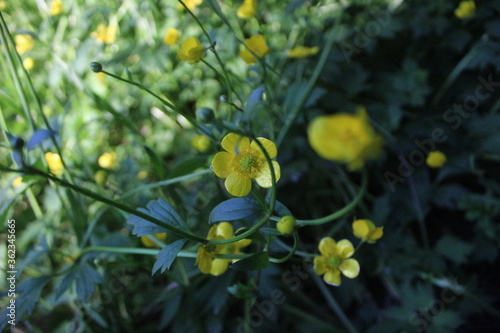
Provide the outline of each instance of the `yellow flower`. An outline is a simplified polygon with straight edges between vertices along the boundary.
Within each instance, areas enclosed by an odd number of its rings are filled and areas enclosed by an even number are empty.
[[[258,185],[264,188],[268,188],[272,187],[272,178],[269,165],[264,155],[256,141],[250,141],[249,137],[244,137],[234,133],[230,133],[223,138],[222,143],[222,147],[227,151],[217,153],[212,162],[213,169],[216,175],[221,178],[225,178],[225,186],[229,193],[238,197],[242,197],[246,195],[250,192],[252,184],[250,179],[255,179]],[[271,141],[264,138],[257,138],[267,152],[270,158],[277,157],[277,146]],[[272,161],[276,182],[280,177],[280,167],[277,161]]]
[[[105,182],[107,178],[107,172],[104,170],[99,170],[95,172],[94,179],[96,183],[97,184],[101,184],[105,183]]]
[[[55,175],[60,175],[62,172],[64,168],[62,161],[62,160],[59,154],[50,152],[46,152],[48,153],[45,153],[45,158],[49,168],[50,172]]]
[[[475,14],[476,6],[474,1],[462,1],[458,4],[460,5],[455,9],[454,13],[457,18],[462,19],[466,19],[471,17]]]
[[[0,0],[0,10],[2,10],[6,8],[6,6],[4,2],[5,1]]]
[[[210,141],[206,136],[202,135],[197,135],[192,139],[191,144],[192,147],[201,152],[206,152],[210,147]]]
[[[381,136],[375,133],[368,120],[365,108],[359,108],[357,115],[343,113],[334,115],[321,116],[314,119],[309,126],[308,131],[308,137],[311,147],[323,158],[347,164],[349,170],[358,170],[364,166],[365,160],[377,157],[381,152],[383,140]]]
[[[203,2],[203,0],[183,0],[184,3],[188,9],[192,11],[193,10]],[[183,5],[179,3],[177,7],[179,8],[177,9],[184,9],[184,7]]]
[[[23,177],[19,176],[17,177],[12,181],[12,185],[13,187],[17,187],[21,185],[22,183],[22,178]]]
[[[248,19],[254,16],[255,16],[257,9],[257,0],[244,0],[243,4],[238,8],[237,12],[237,16],[240,18],[244,19]]]
[[[364,219],[362,220],[357,220],[353,222],[352,226],[354,235],[358,238],[362,239],[362,240],[372,244],[374,243],[383,236],[383,227],[375,227],[372,221]]]
[[[244,43],[246,47],[240,51],[240,56],[246,63],[250,64],[258,62],[258,60],[247,48],[251,50],[260,58],[264,58],[269,51],[270,50],[267,45],[264,36],[260,34],[257,34],[248,39],[245,39]]]
[[[96,38],[100,43],[110,44],[114,42],[116,38],[117,27],[107,26],[104,24],[99,24],[99,25],[96,30],[92,33],[92,37]]]
[[[98,158],[98,164],[101,168],[108,169],[115,169],[118,165],[117,160],[117,156],[115,152],[107,153],[107,152],[103,154]]]
[[[165,44],[170,46],[173,45],[177,44],[179,38],[180,32],[180,31],[174,28],[168,28],[164,36],[163,40]]]
[[[426,159],[426,163],[429,167],[434,168],[440,168],[446,163],[447,159],[445,154],[440,151],[433,151],[428,154],[428,155]]]
[[[281,234],[286,235],[291,235],[294,231],[296,223],[295,217],[291,216],[283,216],[277,224],[277,229]]]
[[[34,62],[33,58],[29,57],[23,60],[23,67],[27,70],[31,70],[34,66]]]
[[[243,239],[241,240],[227,244],[220,244],[216,245],[212,244],[206,244],[199,248],[197,253],[196,264],[202,273],[217,276],[223,274],[228,268],[230,263],[238,260],[234,259],[226,259],[216,258],[216,255],[221,254],[242,254],[241,249],[251,244],[251,239]],[[215,240],[228,239],[234,237],[234,230],[232,225],[227,222],[222,222],[212,226],[209,231],[207,237],[208,240]]]
[[[142,180],[148,177],[148,172],[144,170],[142,170],[138,172],[137,177],[138,179]]]
[[[203,58],[206,48],[201,45],[197,37],[191,37],[185,40],[184,40],[180,47],[178,51],[178,56],[181,61],[188,61],[189,64],[193,64]]]
[[[144,235],[140,237],[142,244],[146,247],[151,248],[155,248],[153,247],[159,248],[160,246],[148,237],[149,236]],[[152,235],[160,241],[164,242],[167,236],[167,233],[156,233]]]
[[[16,48],[17,52],[21,55],[30,50],[34,47],[35,42],[32,37],[31,35],[24,34],[20,34],[15,36],[15,40]]]
[[[350,258],[354,253],[354,248],[351,242],[345,239],[338,242],[329,237],[325,237],[320,242],[318,247],[321,254],[322,255],[314,258],[314,269],[317,275],[324,275],[324,281],[330,285],[339,286],[341,283],[341,273],[348,278],[354,278],[358,276],[360,269],[359,262],[355,259]]]
[[[50,11],[50,15],[55,16],[55,15],[59,15],[62,11],[63,5],[61,0],[54,0],[51,2]]]
[[[291,58],[302,58],[314,55],[318,53],[319,51],[319,47],[312,47],[298,46],[288,51],[288,57]]]

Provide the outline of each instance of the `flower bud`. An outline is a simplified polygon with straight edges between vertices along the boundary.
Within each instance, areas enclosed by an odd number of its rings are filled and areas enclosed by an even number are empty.
[[[286,235],[290,235],[294,232],[295,224],[296,226],[296,221],[294,217],[292,216],[285,216],[281,218],[281,219],[277,224],[277,229],[281,234]]]
[[[199,122],[205,124],[211,123],[215,118],[215,115],[213,110],[209,108],[203,107],[196,111],[196,116]]]
[[[220,102],[225,104],[228,103],[228,99],[227,95],[221,95],[219,98]]]
[[[93,72],[98,73],[102,72],[102,70],[103,68],[101,63],[97,62],[92,62],[91,61],[90,68]]]

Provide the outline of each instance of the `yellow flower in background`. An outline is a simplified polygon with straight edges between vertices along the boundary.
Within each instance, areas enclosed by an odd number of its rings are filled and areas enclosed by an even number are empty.
[[[34,66],[34,62],[33,58],[29,57],[23,60],[23,67],[27,70],[31,70]]]
[[[105,183],[106,179],[107,179],[108,173],[104,170],[98,170],[94,175],[94,179],[96,183],[97,184],[101,184]]]
[[[203,2],[203,0],[183,0],[184,3],[188,9],[192,11],[193,10]],[[177,7],[179,8],[177,9],[184,9],[184,7],[183,5],[179,3]]]
[[[61,0],[54,0],[51,2],[50,11],[50,15],[55,16],[55,15],[59,15],[62,11],[63,5]]]
[[[203,135],[197,135],[192,139],[191,144],[192,147],[201,152],[206,152],[210,147],[210,139]]]
[[[238,260],[234,259],[226,259],[216,258],[216,255],[221,254],[242,254],[241,249],[251,244],[251,239],[243,239],[236,242],[227,244],[220,244],[216,245],[212,244],[206,244],[199,248],[197,253],[196,264],[202,273],[217,276],[223,274],[228,268],[230,263]],[[227,222],[222,222],[212,226],[209,231],[207,237],[208,240],[215,240],[228,239],[234,237],[234,230],[232,225]]]
[[[434,168],[440,168],[446,163],[447,159],[445,154],[440,151],[433,151],[428,154],[428,155],[426,159],[426,163],[429,167]]]
[[[118,166],[117,157],[117,156],[115,152],[108,153],[106,152],[101,155],[98,159],[98,164],[101,168],[108,169],[114,169]]]
[[[16,177],[12,182],[12,186],[14,187],[17,187],[21,185],[22,183],[23,178],[20,176]]]
[[[138,179],[142,180],[147,178],[149,174],[148,173],[147,171],[143,170],[142,170],[138,172],[137,177]]]
[[[258,60],[247,48],[247,47],[255,53],[259,58],[264,58],[269,51],[270,50],[267,45],[264,36],[260,34],[257,34],[248,39],[245,39],[244,43],[246,47],[240,51],[240,56],[246,63],[250,64],[258,62]]]
[[[362,219],[360,220],[355,220],[352,225],[353,232],[356,237],[362,239],[362,240],[372,244],[374,243],[383,236],[383,227],[376,227],[371,220]]]
[[[16,48],[17,52],[21,55],[30,50],[34,47],[35,42],[31,35],[24,34],[20,34],[15,36],[15,40]]]
[[[206,48],[201,45],[197,37],[191,37],[185,40],[184,40],[180,47],[178,51],[178,56],[181,61],[188,61],[189,64],[193,64],[203,58]]]
[[[237,12],[237,16],[240,18],[244,19],[248,19],[256,15],[257,9],[257,0],[244,0],[243,4],[238,8]]]
[[[339,286],[341,283],[341,273],[348,278],[354,278],[358,276],[360,269],[359,262],[355,259],[350,258],[354,253],[354,248],[351,242],[345,239],[338,242],[329,237],[325,237],[320,242],[318,247],[321,254],[322,255],[314,258],[314,271],[320,276],[324,274],[324,281],[329,284],[335,286]]]
[[[348,169],[351,171],[360,169],[364,166],[365,160],[374,158],[380,155],[383,142],[383,138],[375,132],[369,122],[365,108],[359,108],[356,115],[344,113],[317,117],[310,124],[308,130],[308,137],[311,147],[323,158],[347,164]]]
[[[462,19],[466,19],[471,17],[475,14],[476,6],[474,1],[462,1],[458,4],[460,5],[455,9],[454,13],[456,17]]]
[[[116,39],[117,27],[107,26],[104,24],[99,24],[96,30],[92,33],[92,37],[96,38],[100,43],[109,44],[113,43]]]
[[[177,44],[179,38],[180,32],[180,31],[174,28],[168,28],[164,36],[163,40],[165,44],[170,46],[173,45]]]
[[[4,2],[5,1],[0,0],[0,10],[2,10],[6,8],[6,6]]]
[[[45,153],[45,158],[49,168],[50,172],[55,175],[59,176],[62,172],[64,168],[62,161],[62,160],[59,154],[50,152],[46,152],[48,153]]]
[[[242,197],[246,195],[250,192],[252,184],[250,179],[255,179],[258,185],[264,188],[270,188],[272,185],[272,178],[269,165],[264,155],[256,141],[250,141],[249,137],[244,137],[234,133],[230,133],[224,137],[221,144],[226,151],[217,153],[212,162],[212,166],[215,173],[218,177],[225,179],[225,186],[229,193],[238,197]],[[277,146],[271,141],[264,138],[257,138],[268,154],[271,159],[277,156]],[[280,167],[277,161],[272,161],[276,182],[280,179]]]
[[[288,51],[288,57],[291,58],[302,58],[314,55],[318,53],[319,51],[319,47],[312,47],[298,46]]]
[[[159,248],[160,246],[148,237],[149,236],[144,235],[140,238],[142,243],[145,247],[152,248]],[[156,233],[151,236],[153,236],[159,240],[159,241],[164,242],[167,237],[167,233]]]

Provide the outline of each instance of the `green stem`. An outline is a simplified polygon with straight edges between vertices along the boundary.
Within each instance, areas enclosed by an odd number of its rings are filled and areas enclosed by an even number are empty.
[[[28,188],[26,191],[26,195],[32,209],[37,219],[40,220],[43,218],[43,214],[39,205],[33,193],[31,188]]]
[[[293,235],[294,242],[293,246],[291,250],[285,257],[281,258],[270,258],[270,261],[276,263],[283,263],[287,261],[293,256],[296,251],[298,247],[299,241],[297,232],[296,231]]]
[[[156,256],[161,251],[157,249],[135,248],[108,247],[104,246],[91,246],[86,248],[81,251],[80,256],[87,253],[92,252],[104,252],[111,253],[130,254],[151,255]],[[191,258],[196,258],[196,253],[191,252],[187,251],[179,251],[176,257]]]

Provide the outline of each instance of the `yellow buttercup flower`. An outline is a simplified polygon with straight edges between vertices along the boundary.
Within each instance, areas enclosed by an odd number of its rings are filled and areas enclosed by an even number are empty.
[[[170,46],[173,45],[177,44],[179,38],[180,32],[180,31],[174,28],[168,28],[164,36],[163,40],[165,44]]]
[[[339,286],[341,283],[341,273],[348,278],[354,278],[358,276],[360,269],[359,262],[355,259],[350,258],[354,253],[354,248],[351,242],[345,239],[338,242],[329,237],[325,237],[320,242],[318,247],[321,254],[322,255],[314,258],[314,269],[317,275],[324,275],[324,281],[330,285]]]
[[[434,168],[440,168],[446,163],[447,159],[445,154],[440,151],[433,151],[428,154],[428,155],[426,159],[426,163],[429,167]]]
[[[188,9],[192,11],[193,10],[203,2],[203,0],[183,0],[184,3]],[[177,7],[179,8],[177,9],[184,9],[184,7],[183,5],[179,3]]]
[[[268,188],[272,187],[272,178],[269,165],[264,155],[256,141],[250,141],[249,137],[244,137],[234,133],[230,133],[224,137],[221,144],[226,151],[217,153],[212,162],[212,166],[215,173],[218,177],[225,179],[225,186],[229,193],[238,197],[242,197],[246,195],[250,192],[252,184],[250,179],[255,179],[258,185],[264,188]],[[271,159],[277,156],[277,146],[271,141],[264,138],[257,138],[268,154]],[[276,182],[280,177],[280,167],[277,161],[272,161]]]
[[[107,26],[104,24],[99,24],[96,30],[92,33],[92,37],[96,38],[100,43],[108,44],[112,44],[116,39],[116,36],[117,28],[113,26]]]
[[[12,182],[12,186],[15,187],[19,187],[22,183],[23,178],[20,176],[16,177]]]
[[[52,174],[60,176],[59,175],[63,173],[62,172],[64,168],[62,161],[62,160],[59,154],[50,152],[46,152],[48,153],[45,153],[45,158],[48,165],[49,169]]]
[[[188,61],[189,64],[193,64],[203,58],[205,53],[206,48],[201,45],[197,37],[190,37],[182,42],[181,46],[178,51],[178,56],[181,61]]]
[[[50,11],[50,15],[55,16],[55,15],[59,15],[62,11],[63,5],[61,0],[54,0],[51,2]]]
[[[270,50],[267,45],[264,36],[260,34],[257,34],[248,39],[245,39],[244,43],[246,47],[240,51],[240,56],[246,63],[250,64],[258,62],[258,60],[252,52],[256,54],[260,58],[264,58],[269,51]],[[247,49],[248,48],[253,51],[251,52]]]
[[[288,57],[291,58],[302,58],[314,55],[318,53],[319,51],[319,47],[312,47],[298,46],[288,51]]]
[[[23,67],[27,70],[31,70],[34,66],[34,62],[33,58],[29,57],[23,60]]]
[[[141,180],[142,180],[148,177],[148,175],[149,175],[147,171],[143,170],[139,171],[137,174],[137,178]]]
[[[203,135],[197,135],[192,139],[191,144],[192,147],[201,152],[206,152],[210,147],[210,139]]]
[[[202,273],[217,276],[223,274],[228,268],[230,263],[238,260],[216,258],[216,255],[221,254],[242,254],[241,249],[251,244],[251,239],[243,239],[236,242],[227,244],[220,244],[216,245],[212,244],[206,244],[199,248],[197,254],[196,263]],[[228,239],[234,237],[234,230],[232,225],[227,222],[222,222],[212,226],[209,231],[207,237],[208,240],[215,240]]]
[[[343,113],[334,115],[320,116],[314,119],[309,126],[308,131],[308,137],[311,147],[323,158],[347,164],[348,169],[352,171],[360,169],[364,166],[365,160],[377,157],[381,152],[383,141],[382,137],[376,133],[370,124],[366,112],[365,108],[360,108],[356,115]]]
[[[462,1],[458,4],[460,5],[455,9],[454,13],[456,17],[462,19],[466,19],[471,17],[475,14],[476,6],[474,1]]]
[[[248,19],[256,15],[257,9],[257,0],[244,0],[243,4],[238,8],[237,12],[237,16],[243,19]]]
[[[152,248],[159,248],[160,246],[148,237],[149,236],[144,235],[140,238],[142,243],[145,247]],[[152,235],[160,241],[164,242],[167,236],[167,233],[156,233]]]
[[[362,219],[360,220],[355,220],[352,225],[354,235],[358,238],[362,239],[362,240],[372,244],[374,243],[383,236],[383,227],[376,227],[371,220]]]
[[[21,55],[30,50],[34,47],[35,42],[31,35],[24,34],[20,34],[15,36],[15,40],[16,48],[17,52]]]
[[[101,155],[98,159],[98,164],[101,168],[108,169],[114,169],[118,166],[117,157],[117,156],[115,152],[108,153],[106,152]]]

